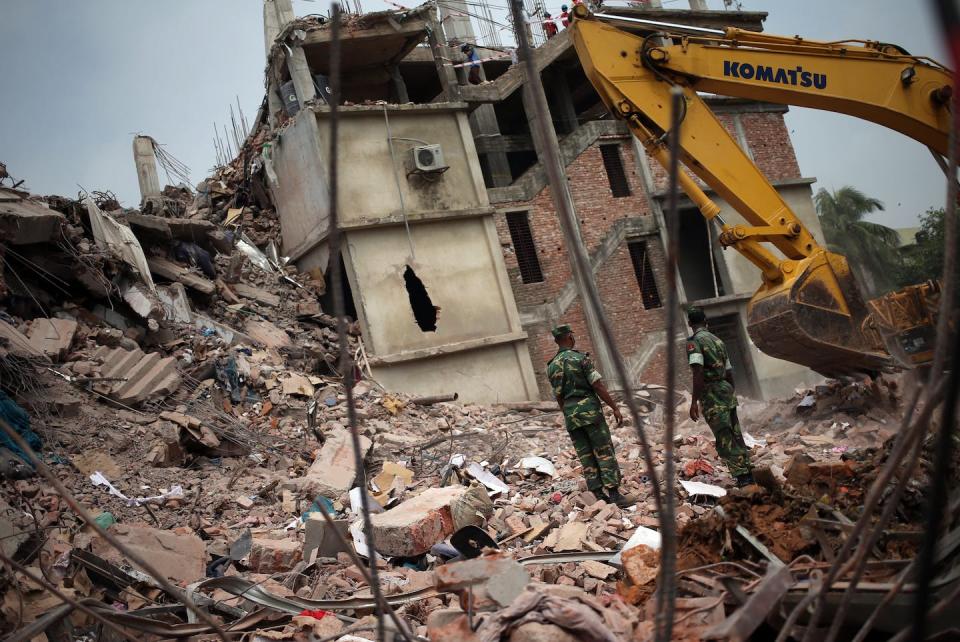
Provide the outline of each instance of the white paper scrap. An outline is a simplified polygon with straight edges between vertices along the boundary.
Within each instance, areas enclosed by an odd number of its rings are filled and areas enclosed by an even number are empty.
[[[545,474],[551,477],[555,477],[557,473],[555,466],[548,460],[542,457],[536,456],[529,456],[521,459],[516,468],[531,469],[535,470],[540,473]]]
[[[479,464],[472,462],[466,469],[467,474],[479,481],[493,493],[491,494],[502,493],[509,494],[510,488],[505,483],[488,471],[482,468]]]
[[[680,480],[679,482],[689,495],[706,495],[718,497],[726,496],[727,492],[724,488],[714,485],[700,482]]]
[[[758,447],[756,446],[763,447],[767,446],[767,439],[759,439],[755,438],[744,430],[742,433],[745,445],[749,448]]]

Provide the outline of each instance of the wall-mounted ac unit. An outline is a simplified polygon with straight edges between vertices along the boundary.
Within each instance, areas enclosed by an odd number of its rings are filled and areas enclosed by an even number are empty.
[[[425,145],[412,148],[415,171],[422,173],[439,173],[445,171],[449,167],[445,164],[441,145]]]

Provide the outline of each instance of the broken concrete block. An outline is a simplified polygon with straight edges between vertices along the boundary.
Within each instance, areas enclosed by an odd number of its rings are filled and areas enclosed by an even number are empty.
[[[78,325],[76,321],[57,318],[39,318],[32,321],[27,334],[30,344],[39,351],[46,355],[56,362],[62,361],[69,353]]]
[[[427,635],[432,642],[473,642],[479,640],[470,625],[468,618],[465,612],[459,609],[437,609],[428,614],[426,623]]]
[[[320,495],[334,499],[353,488],[357,475],[351,437],[349,432],[343,429],[335,429],[329,433],[316,459],[303,477],[286,482],[284,486],[311,498]],[[364,458],[372,446],[372,442],[364,436],[360,436],[361,453]]]
[[[46,355],[39,349],[33,345],[28,337],[21,333],[16,327],[0,319],[0,347],[4,352],[8,352],[16,356],[27,358],[38,358],[44,361],[48,361]]]
[[[269,349],[277,349],[291,346],[292,344],[290,337],[286,332],[268,321],[249,320],[245,326],[245,331],[254,341],[263,345]]]
[[[435,569],[436,587],[441,591],[462,591],[468,588],[472,594],[472,603],[476,610],[496,610],[511,604],[530,582],[530,576],[519,562],[496,552],[469,560],[439,566]]]
[[[109,530],[121,543],[147,561],[166,577],[180,583],[187,584],[203,578],[205,574],[206,546],[198,536],[192,534],[186,535],[147,527],[122,524],[114,524]],[[129,563],[136,567],[129,559],[124,562],[123,555],[104,539],[96,535],[91,540],[92,553],[116,563]]]
[[[13,557],[17,552],[19,548],[31,535],[31,531],[26,530],[17,526],[14,521],[18,515],[18,511],[14,510],[5,500],[0,499],[0,550],[8,557]]]
[[[306,520],[303,549],[303,560],[310,560],[315,550],[317,557],[334,557],[340,552],[345,552],[342,546],[322,515],[315,513],[311,513]],[[349,520],[335,520],[334,524],[346,541],[349,541]]]
[[[147,261],[149,265],[150,272],[157,276],[170,281],[179,282],[186,286],[203,294],[211,295],[216,291],[215,283],[192,272],[188,269],[177,264],[167,259],[159,257],[150,257]]]
[[[468,491],[463,487],[442,487],[428,489],[419,495],[403,502],[392,509],[371,517],[374,535],[378,552],[385,555],[411,557],[427,552],[435,544],[443,540],[454,532],[454,523],[452,515],[452,505]]]
[[[584,522],[571,522],[566,524],[558,531],[557,540],[554,550],[558,552],[583,550],[583,542],[587,535],[589,525]]]
[[[597,579],[604,580],[616,573],[616,568],[598,561],[592,560],[581,562],[581,566],[588,575]]]
[[[121,348],[112,349],[102,346],[92,355],[102,363],[101,377],[125,379],[121,381],[103,381],[93,387],[96,391],[126,405],[136,406],[148,400],[161,399],[177,389],[182,381],[178,371],[176,358],[172,357],[163,358],[158,352],[144,354],[140,349],[127,351]]]
[[[240,297],[251,299],[268,306],[273,307],[277,307],[280,303],[280,297],[261,288],[257,288],[244,283],[238,282],[233,285],[233,291]]]
[[[14,245],[23,245],[50,242],[59,232],[66,219],[62,214],[37,202],[19,198],[15,200],[5,200],[0,203],[0,237],[4,242]]]
[[[275,573],[289,571],[301,560],[301,546],[298,541],[290,539],[271,539],[253,538],[248,560],[248,564],[251,570],[258,573]]]
[[[163,320],[179,323],[190,323],[193,317],[192,309],[183,284],[178,282],[163,286],[157,286],[157,294],[163,308],[164,313]]]

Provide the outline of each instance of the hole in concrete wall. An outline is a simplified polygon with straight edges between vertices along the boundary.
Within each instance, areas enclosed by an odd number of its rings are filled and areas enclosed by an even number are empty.
[[[423,283],[408,264],[403,276],[415,320],[420,329],[425,332],[435,332],[437,328],[437,321],[439,308],[433,304]]]

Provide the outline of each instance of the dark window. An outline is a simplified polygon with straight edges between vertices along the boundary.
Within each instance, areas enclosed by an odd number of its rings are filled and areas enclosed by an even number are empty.
[[[621,155],[619,144],[601,144],[600,149],[604,165],[612,193],[614,197],[625,197],[631,194]]]
[[[535,283],[544,281],[535,245],[529,224],[528,212],[510,212],[506,214],[506,218],[512,242],[516,255],[521,277],[523,283]]]
[[[647,250],[646,243],[642,241],[628,242],[628,247],[634,270],[640,290],[644,308],[649,309],[663,307]]]

